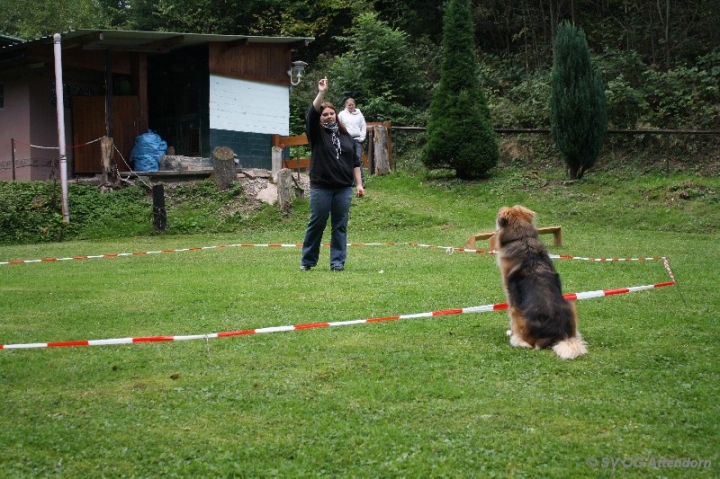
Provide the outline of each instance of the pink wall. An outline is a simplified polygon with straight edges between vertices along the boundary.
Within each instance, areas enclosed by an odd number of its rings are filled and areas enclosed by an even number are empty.
[[[21,159],[28,159],[30,155],[30,148],[19,142],[21,140],[26,143],[30,143],[28,98],[29,100],[29,88],[25,82],[13,80],[14,81],[3,81],[4,91],[4,107],[0,109],[0,180],[12,180],[12,137],[19,141],[15,144],[16,180],[30,180],[30,167],[19,168],[20,164],[28,164],[28,160],[21,161]]]
[[[12,162],[11,139],[15,138],[15,177],[17,181],[48,180],[53,174],[59,181],[59,171],[53,172],[53,164],[57,165],[59,156],[57,134],[57,116],[53,92],[54,76],[39,70],[20,80],[3,81],[4,89],[4,108],[0,109],[0,180],[12,180]],[[70,110],[65,109],[67,155],[70,163],[72,157],[71,141],[72,125]],[[32,148],[28,145],[54,147],[54,149]]]
[[[54,78],[38,75],[29,79],[31,91],[29,108],[31,121],[30,130],[31,143],[38,146],[49,147],[58,147],[58,139],[57,116],[53,90]],[[32,157],[31,180],[47,180],[53,175],[59,181],[60,175],[58,168],[59,149],[52,149],[31,148]],[[68,113],[66,108],[66,127],[66,145],[72,144],[67,138],[67,134],[72,131],[68,124]]]

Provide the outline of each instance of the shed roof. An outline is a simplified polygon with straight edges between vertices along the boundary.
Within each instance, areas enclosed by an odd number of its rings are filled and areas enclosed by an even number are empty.
[[[0,35],[0,47],[8,45],[18,44],[23,42],[23,40],[15,37],[4,35]]]
[[[80,29],[61,33],[61,42],[63,47],[78,46],[88,50],[103,50],[126,51],[153,53],[164,53],[179,48],[216,42],[232,44],[259,43],[288,44],[291,48],[305,46],[315,38],[311,37],[277,37],[205,34],[141,31],[90,29]],[[8,45],[0,46],[0,51],[8,51],[20,49],[32,44],[53,44],[53,35],[25,41],[19,40]]]

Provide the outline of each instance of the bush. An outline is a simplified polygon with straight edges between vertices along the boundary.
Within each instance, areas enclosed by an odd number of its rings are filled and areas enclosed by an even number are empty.
[[[392,28],[386,23],[378,19],[376,13],[366,13],[358,16],[353,23],[350,37],[344,39],[350,45],[350,51],[335,59],[328,74],[332,81],[332,100],[339,108],[348,96],[356,98],[367,121],[389,121],[402,122],[413,116],[412,107],[424,103],[420,80],[421,75],[406,34],[399,30]]]
[[[600,152],[607,126],[606,99],[601,77],[593,68],[587,43],[584,32],[566,21],[559,25],[554,45],[555,52],[551,82],[550,114],[551,132],[568,168],[571,179],[580,179],[587,170],[593,166]]]
[[[459,179],[469,179],[485,177],[498,162],[499,154],[496,137],[493,130],[486,98],[480,86],[478,75],[478,65],[473,44],[474,34],[469,0],[451,0],[445,12],[443,35],[443,51],[440,82],[434,94],[430,107],[430,118],[427,131],[428,139],[423,152],[423,163],[428,169],[452,168]]]

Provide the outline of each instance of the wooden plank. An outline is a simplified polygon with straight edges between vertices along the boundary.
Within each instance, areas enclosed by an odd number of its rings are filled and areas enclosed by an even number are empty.
[[[296,159],[283,160],[282,163],[283,168],[287,168],[295,170],[296,169],[306,170],[309,169],[310,163],[310,158],[302,158]]]
[[[284,146],[282,147],[308,145],[308,141],[307,136],[303,134],[304,135],[290,136],[284,136],[274,135],[273,142],[273,146]]]
[[[495,233],[494,231],[491,232],[482,232],[471,235],[466,241],[466,249],[476,249],[476,241],[487,239],[489,244],[489,250],[496,250]],[[553,244],[556,246],[562,246],[563,244],[562,230],[561,226],[553,226],[547,227],[537,228],[538,234],[553,234]]]

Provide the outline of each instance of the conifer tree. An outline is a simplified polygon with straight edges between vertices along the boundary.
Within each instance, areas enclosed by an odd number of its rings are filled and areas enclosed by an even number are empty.
[[[554,44],[554,56],[551,82],[550,115],[551,131],[556,145],[562,154],[571,180],[579,179],[594,165],[600,152],[607,126],[606,98],[603,84],[600,74],[594,70],[586,38],[584,32],[566,21],[559,25]]]
[[[474,30],[469,0],[450,0],[444,14],[441,70],[440,79],[429,108],[428,140],[423,151],[422,160],[428,169],[453,168],[457,178],[466,179],[485,177],[498,162],[499,153],[496,135],[493,130],[486,98],[480,86],[478,75],[479,70],[474,44]]]

